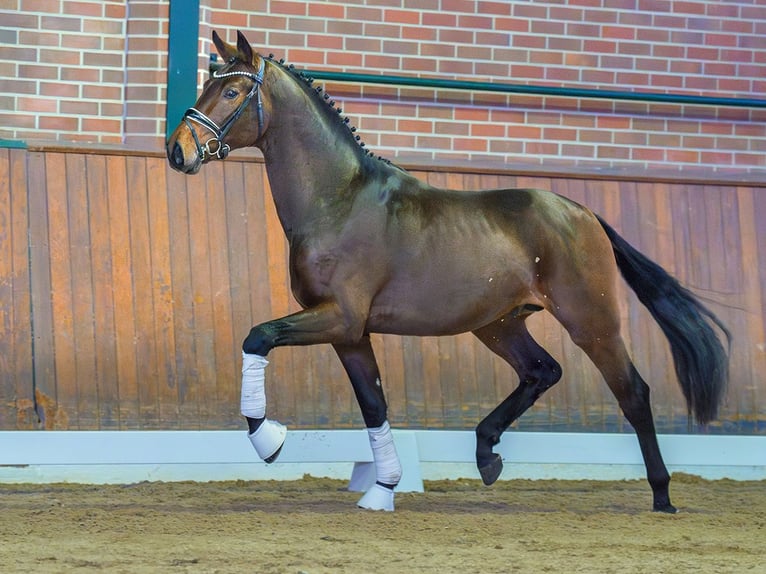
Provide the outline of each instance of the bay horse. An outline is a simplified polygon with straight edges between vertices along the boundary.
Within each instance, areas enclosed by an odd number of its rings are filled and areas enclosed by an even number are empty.
[[[504,463],[493,449],[504,431],[562,376],[562,368],[531,336],[524,321],[533,313],[544,310],[552,314],[597,367],[637,435],[656,511],[675,513],[669,494],[669,475],[659,449],[649,399],[649,389],[632,362],[621,335],[616,289],[619,271],[660,326],[670,344],[677,376],[690,413],[703,425],[716,417],[728,379],[728,355],[716,328],[731,342],[726,326],[673,277],[626,242],[615,230],[589,209],[557,194],[532,188],[469,192],[435,189],[365,149],[347,121],[310,80],[279,61],[257,54],[240,31],[234,46],[213,33],[213,41],[225,64],[208,79],[200,96],[167,141],[167,157],[174,170],[195,175],[210,160],[225,159],[230,150],[254,145],[262,151],[277,213],[289,243],[291,289],[302,311],[254,326],[244,340],[241,410],[248,423],[248,436],[260,457],[270,463],[281,451],[286,427],[265,417],[264,375],[268,352],[278,346],[331,344],[346,370],[369,433],[377,481],[357,502],[363,508],[391,510],[401,468],[387,419],[387,407],[369,334],[439,336],[470,332],[517,371],[519,386],[480,422],[476,429],[476,463],[485,485],[498,479]]]

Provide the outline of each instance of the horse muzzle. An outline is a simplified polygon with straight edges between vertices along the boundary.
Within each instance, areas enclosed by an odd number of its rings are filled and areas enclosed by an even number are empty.
[[[189,155],[194,157],[187,157],[181,144],[177,141],[168,144],[166,150],[169,162],[172,168],[182,173],[190,175],[198,173],[202,166],[203,162],[198,153],[194,152]]]

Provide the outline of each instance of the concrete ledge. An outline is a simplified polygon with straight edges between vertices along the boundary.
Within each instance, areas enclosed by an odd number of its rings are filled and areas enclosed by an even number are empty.
[[[367,482],[374,470],[366,430],[295,430],[289,432],[278,462],[268,466],[258,459],[243,431],[0,431],[0,483],[36,482],[130,483],[146,480],[280,480],[300,478],[304,474],[348,479],[354,473],[357,485]],[[495,450],[504,457],[505,467],[502,478],[606,479],[613,480],[643,478],[644,469],[636,438],[631,434],[601,434],[509,432]],[[766,480],[766,436],[660,435],[659,440],[665,460],[671,472],[684,472],[710,479]],[[475,437],[473,431],[450,431],[394,430],[394,438],[405,471],[399,491],[423,491],[422,479],[480,478],[474,464]]]

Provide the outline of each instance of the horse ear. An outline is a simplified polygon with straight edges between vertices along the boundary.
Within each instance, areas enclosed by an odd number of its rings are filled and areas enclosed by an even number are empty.
[[[223,41],[216,31],[212,31],[212,39],[221,58],[226,62],[238,56],[238,52],[237,48]]]
[[[246,38],[242,32],[238,30],[237,33],[237,47],[239,51],[239,55],[242,60],[247,63],[253,63],[253,51],[251,46]]]

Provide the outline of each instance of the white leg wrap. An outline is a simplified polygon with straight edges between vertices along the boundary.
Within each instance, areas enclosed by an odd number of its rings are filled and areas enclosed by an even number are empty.
[[[403,472],[395,446],[389,423],[386,421],[380,428],[368,428],[369,439],[372,449],[376,472],[376,482],[357,503],[359,507],[367,509],[394,511],[394,491],[380,484],[397,485]]]
[[[265,386],[265,368],[268,363],[265,357],[253,354],[243,353],[242,381],[241,394],[241,412],[244,416],[255,419],[264,419],[256,431],[248,436],[259,457],[267,462],[272,462],[285,440],[286,434],[286,427],[280,423],[265,418],[266,407]]]
[[[266,402],[265,391],[265,368],[268,363],[265,357],[253,354],[243,353],[242,379],[241,396],[241,412],[244,416],[256,419],[261,419],[265,417]]]
[[[396,449],[389,423],[387,421],[380,427],[367,429],[372,450],[376,471],[376,481],[387,485],[397,485],[402,475],[402,469]]]

